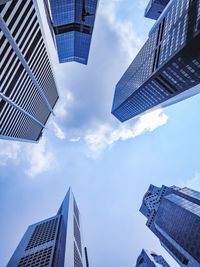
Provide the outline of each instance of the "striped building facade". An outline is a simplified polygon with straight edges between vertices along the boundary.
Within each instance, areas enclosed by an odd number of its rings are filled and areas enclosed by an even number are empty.
[[[53,73],[46,46],[40,18],[39,11],[36,1],[32,0],[14,0],[0,5],[0,138],[13,140],[37,142],[41,136],[46,123],[58,99],[58,94]]]

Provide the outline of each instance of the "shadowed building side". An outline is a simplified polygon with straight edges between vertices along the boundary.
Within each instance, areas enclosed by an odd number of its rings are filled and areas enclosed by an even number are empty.
[[[200,193],[185,187],[182,189],[174,186],[170,187],[163,186],[160,188],[150,185],[148,190],[143,199],[143,202],[140,211],[147,219],[147,226],[159,239],[162,245],[179,264],[180,266],[195,267],[200,267]]]
[[[149,38],[120,80],[116,86],[112,109],[112,114],[118,118],[122,122],[142,114],[153,109],[167,106],[175,103],[199,93],[200,89],[198,85],[200,81],[200,1],[178,0],[172,0],[156,22],[149,34]]]

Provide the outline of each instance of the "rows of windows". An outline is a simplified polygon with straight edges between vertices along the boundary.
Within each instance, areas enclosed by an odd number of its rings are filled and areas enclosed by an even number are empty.
[[[0,134],[12,137],[25,139],[38,140],[42,131],[41,126],[26,115],[21,114],[20,108],[21,108],[42,123],[45,124],[50,114],[49,110],[40,93],[34,84],[31,78],[26,71],[2,31],[0,31],[0,47],[2,51],[0,56],[1,64],[1,93],[10,98],[19,109],[16,110],[11,106],[2,102],[0,113],[1,127]],[[13,39],[20,50],[25,60],[28,64],[37,82],[47,98],[52,108],[57,100],[58,96],[54,79],[48,56],[42,36],[35,9],[32,0],[25,1],[19,0],[21,1],[11,1],[1,7],[1,15],[5,22]],[[10,118],[11,114],[17,117],[13,119],[17,123],[11,124],[12,118]]]
[[[82,251],[81,238],[80,232],[76,219],[74,215],[74,235],[76,242],[77,243],[80,254],[82,255]]]
[[[186,188],[181,189],[180,192],[191,197],[196,199],[200,201],[200,192],[196,191],[193,190],[185,187]]]
[[[79,254],[78,250],[75,243],[74,244],[74,267],[83,267],[83,265],[80,257]]]
[[[72,32],[68,32],[60,34],[55,36],[58,53],[59,61],[62,62],[69,62],[73,60],[82,63],[86,64],[88,59],[89,51],[91,40],[91,35],[79,32],[73,31]]]
[[[56,233],[58,225],[58,218],[54,218],[56,219],[49,220],[36,226],[36,227],[32,235],[26,248],[26,250],[28,250],[41,245],[45,243],[47,243],[54,240],[56,237]]]
[[[51,247],[47,247],[49,248],[46,248],[31,254],[26,256],[22,257],[18,265],[18,267],[50,267],[51,265],[51,260],[53,248]]]
[[[173,194],[164,197],[159,207],[156,218],[155,223],[168,235],[178,244],[193,257],[200,263],[200,219],[199,214],[197,215],[192,208],[193,205],[198,206],[194,204],[190,205],[189,201],[185,200],[180,197]]]
[[[75,198],[73,201],[73,210],[77,221],[79,226],[80,226],[79,215],[79,211]]]
[[[0,115],[0,135],[10,137],[19,138],[24,139],[37,140],[41,133],[42,129],[42,127],[26,115],[21,112],[9,104],[4,102],[5,103],[3,107],[2,111]]]
[[[52,16],[52,18],[54,26],[65,25],[67,24],[76,22],[77,23],[83,23],[87,25],[93,26],[94,24],[95,17],[98,0],[89,0],[85,1],[85,5],[84,6],[84,1],[80,0],[64,0],[60,1],[50,0],[50,5]],[[92,16],[84,16],[85,11],[91,14],[95,14]]]
[[[162,73],[157,75],[154,79],[150,79],[147,84],[142,87],[134,92],[132,96],[122,105],[121,105],[120,109],[115,111],[115,114],[122,120],[128,119],[141,113],[157,105],[197,84],[200,80],[200,57],[196,56],[195,48],[193,46],[193,56],[190,51],[190,58],[188,55],[184,54],[176,59],[163,69]]]
[[[139,114],[167,100],[197,84],[200,81],[199,54],[197,50],[195,56],[191,56],[191,52],[198,49],[198,43],[196,47],[188,48],[187,52],[185,46],[188,41],[188,32],[192,29],[199,27],[197,31],[200,31],[199,15],[200,13],[200,1],[194,1],[197,15],[194,15],[193,7],[189,5],[189,0],[178,0],[173,2],[163,19],[154,31],[152,31],[148,40],[140,51],[119,82],[116,87],[112,110],[112,111],[119,119],[123,121]],[[182,56],[172,62],[169,62],[177,51],[183,51],[183,47],[185,50]],[[155,74],[162,65],[162,73],[155,77]],[[153,77],[151,71],[153,70],[154,73]]]

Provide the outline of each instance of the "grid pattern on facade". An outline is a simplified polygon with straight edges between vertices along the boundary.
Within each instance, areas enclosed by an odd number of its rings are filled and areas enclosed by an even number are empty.
[[[175,97],[179,101],[178,95],[194,86],[200,82],[200,64],[199,43],[198,38],[194,39],[200,32],[200,1],[178,0],[172,2],[165,15],[153,29],[148,40],[134,60],[117,85],[113,103],[112,113],[122,121],[129,119],[168,100]],[[175,55],[181,55],[176,58]]]
[[[183,264],[187,266],[189,262],[189,261],[184,255],[184,254],[179,251],[174,245],[158,232],[157,231],[157,236],[158,236],[161,243],[162,244],[172,253],[175,257],[176,258]]]
[[[18,267],[48,267],[52,266],[50,264],[52,253],[52,247],[47,247],[49,248],[46,248],[31,254],[26,256],[22,257],[18,265]]]
[[[36,226],[36,227],[32,235],[26,248],[26,250],[28,250],[41,245],[48,242],[53,241],[56,237],[56,232],[58,225],[58,218],[54,218],[56,219],[49,220]]]
[[[195,213],[196,205],[185,200],[178,196],[175,200],[172,194],[162,199],[156,218],[155,223],[176,242],[186,251],[200,263],[200,216],[199,218],[200,211],[198,206],[198,214]],[[191,210],[194,205],[194,211]]]
[[[74,216],[74,235],[76,242],[77,243],[80,254],[82,255],[81,239],[81,236],[79,227],[75,218]]]
[[[72,0],[68,1],[66,0],[58,1],[54,0],[50,0],[50,5],[52,17],[52,25],[49,26],[54,28],[53,29],[55,36],[55,40],[58,53],[58,56],[60,63],[75,61],[80,63],[87,64],[92,34],[94,25],[97,6],[98,0],[89,0],[85,1],[81,0]],[[90,16],[86,15],[90,13]]]
[[[78,250],[75,243],[74,244],[74,267],[83,267],[83,265],[80,257],[79,254]]]
[[[182,189],[178,191],[180,192],[187,196],[191,197],[193,201],[197,200],[200,205],[200,192],[193,190],[189,188],[185,187],[186,188],[182,188]]]
[[[73,208],[76,219],[80,227],[79,216],[79,210],[75,199],[74,198],[73,204]]]
[[[1,64],[0,68],[1,76],[1,80],[0,93],[11,101],[12,101],[13,105],[6,103],[5,99],[0,102],[0,123],[1,127],[0,131],[0,135],[4,136],[37,141],[41,135],[43,127],[35,122],[32,117],[39,121],[41,124],[45,124],[50,114],[49,109],[40,93],[36,87],[32,79],[26,71],[20,59],[17,55],[3,32],[0,29],[0,45],[1,51],[0,60]],[[1,6],[0,11],[2,19],[9,30],[10,36],[16,46],[20,51],[23,57],[46,97],[52,108],[53,108],[58,98],[57,91],[50,63],[42,35],[36,10],[32,0],[23,1],[23,0],[17,1],[10,1],[6,4]],[[22,114],[23,109],[28,115]]]

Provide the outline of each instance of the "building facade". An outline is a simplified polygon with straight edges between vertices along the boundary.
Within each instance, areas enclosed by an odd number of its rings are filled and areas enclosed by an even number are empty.
[[[145,17],[157,20],[164,10],[167,5],[170,1],[171,0],[150,0],[150,2],[148,4],[147,8],[145,10]]]
[[[136,265],[135,267],[170,267],[170,266],[161,255],[157,255],[155,252],[151,252],[143,249],[137,260]]]
[[[188,0],[172,0],[168,5],[159,18],[150,32],[149,37],[147,41],[120,80],[116,86],[112,109],[112,114],[117,117],[121,122],[137,116],[145,112],[153,109],[170,105],[199,93],[200,89],[198,85],[200,81],[200,0],[192,1]]]
[[[160,188],[150,185],[148,190],[143,199],[143,202],[140,211],[147,219],[147,226],[159,239],[162,245],[179,264],[180,266],[195,267],[200,267],[200,193],[185,187],[182,189],[174,186],[170,187],[163,186]]]
[[[52,0],[44,0],[45,7],[48,21],[54,42],[55,46],[57,50],[59,62],[62,63],[74,61],[84,64],[87,64],[93,30],[94,26],[98,0],[64,0],[60,1]]]
[[[50,61],[46,46],[38,6],[35,0],[14,0],[0,5],[0,95],[0,138],[22,141],[30,141],[37,142],[41,136],[46,123],[58,99],[58,94]]]
[[[26,232],[6,267],[26,267],[30,266],[45,267],[43,266],[54,267],[89,267],[88,258],[86,263],[85,250],[83,246],[83,242],[81,225],[80,214],[77,204],[71,189],[70,188],[60,207],[56,215],[45,220],[29,226]]]

